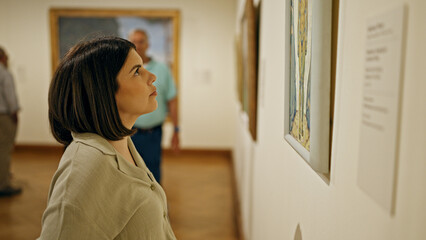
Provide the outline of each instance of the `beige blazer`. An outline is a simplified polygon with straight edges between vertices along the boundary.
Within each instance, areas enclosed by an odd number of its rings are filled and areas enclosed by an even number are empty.
[[[73,134],[73,141],[67,148],[61,159],[57,170],[52,180],[48,197],[48,203],[42,219],[42,225],[41,240],[59,239],[63,240],[68,239],[120,239],[157,240],[176,239],[169,222],[168,215],[166,197],[162,188],[155,180],[152,174],[148,169],[129,138],[129,147],[138,167],[129,164],[104,138],[92,133],[84,133],[82,134]]]

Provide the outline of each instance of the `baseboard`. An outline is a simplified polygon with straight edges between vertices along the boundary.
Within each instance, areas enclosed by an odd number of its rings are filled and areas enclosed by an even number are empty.
[[[29,144],[16,144],[14,150],[16,152],[48,152],[63,153],[65,147],[61,145],[45,145],[37,144],[33,145]],[[231,160],[231,149],[196,149],[186,148],[180,150],[178,154],[193,155],[212,155],[219,156],[217,155],[223,156]],[[176,153],[170,149],[163,149],[163,154],[168,155],[173,155]]]
[[[243,231],[242,222],[242,218],[240,201],[239,196],[237,190],[237,182],[235,172],[235,168],[234,161],[231,161],[231,165],[232,183],[232,188],[234,204],[234,209],[235,223],[237,230],[237,239],[241,240],[245,240],[245,236]]]
[[[232,159],[230,158],[232,157],[231,150],[227,149],[196,149],[187,148],[183,149],[180,149],[178,153],[176,153],[171,149],[163,149],[163,154],[167,156],[168,155],[182,154],[185,155],[207,155],[222,156],[228,159]]]
[[[37,145],[27,144],[16,144],[14,148],[14,152],[20,153],[23,152],[28,152],[47,153],[63,153],[64,151],[64,146],[60,145],[43,145],[35,144]]]

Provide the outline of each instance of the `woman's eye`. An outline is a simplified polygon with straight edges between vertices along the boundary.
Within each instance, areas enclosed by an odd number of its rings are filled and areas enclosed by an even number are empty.
[[[139,73],[140,69],[141,68],[137,68],[134,74],[136,76],[140,75],[140,71]]]

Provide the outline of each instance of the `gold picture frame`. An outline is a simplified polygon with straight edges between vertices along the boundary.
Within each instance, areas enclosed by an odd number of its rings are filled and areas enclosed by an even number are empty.
[[[118,29],[124,31],[136,28],[145,28],[140,25],[158,24],[162,21],[169,30],[168,36],[162,41],[166,41],[163,45],[167,48],[165,56],[165,63],[169,65],[177,86],[179,86],[179,48],[180,14],[179,10],[169,10],[163,9],[159,10],[151,9],[127,10],[123,9],[87,9],[65,8],[52,8],[49,13],[50,17],[51,46],[52,66],[52,73],[54,72],[59,63],[61,55],[70,47],[79,41],[98,35],[116,35],[123,38],[127,38],[128,32],[118,32],[116,24],[119,23]],[[151,48],[154,41],[155,36],[150,36]],[[73,30],[62,30],[67,26],[71,26]],[[97,22],[102,22],[102,24],[93,24]],[[150,31],[146,29],[149,35]],[[110,31],[112,27],[114,30]],[[156,51],[161,52],[161,50]]]
[[[236,50],[240,53],[240,59],[241,69],[238,70],[240,74],[240,81],[238,84],[242,89],[238,91],[241,93],[239,97],[242,105],[242,110],[247,113],[249,122],[249,130],[254,142],[257,138],[257,89],[258,47],[257,43],[258,33],[256,10],[253,4],[253,0],[246,0],[244,11],[240,24],[240,40],[238,43],[242,48]]]

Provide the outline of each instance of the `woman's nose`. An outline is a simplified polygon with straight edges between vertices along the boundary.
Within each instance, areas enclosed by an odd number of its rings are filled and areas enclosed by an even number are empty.
[[[157,79],[156,75],[150,72],[150,76],[151,74],[150,79],[151,80],[150,83],[151,84],[156,81],[156,77]]]

